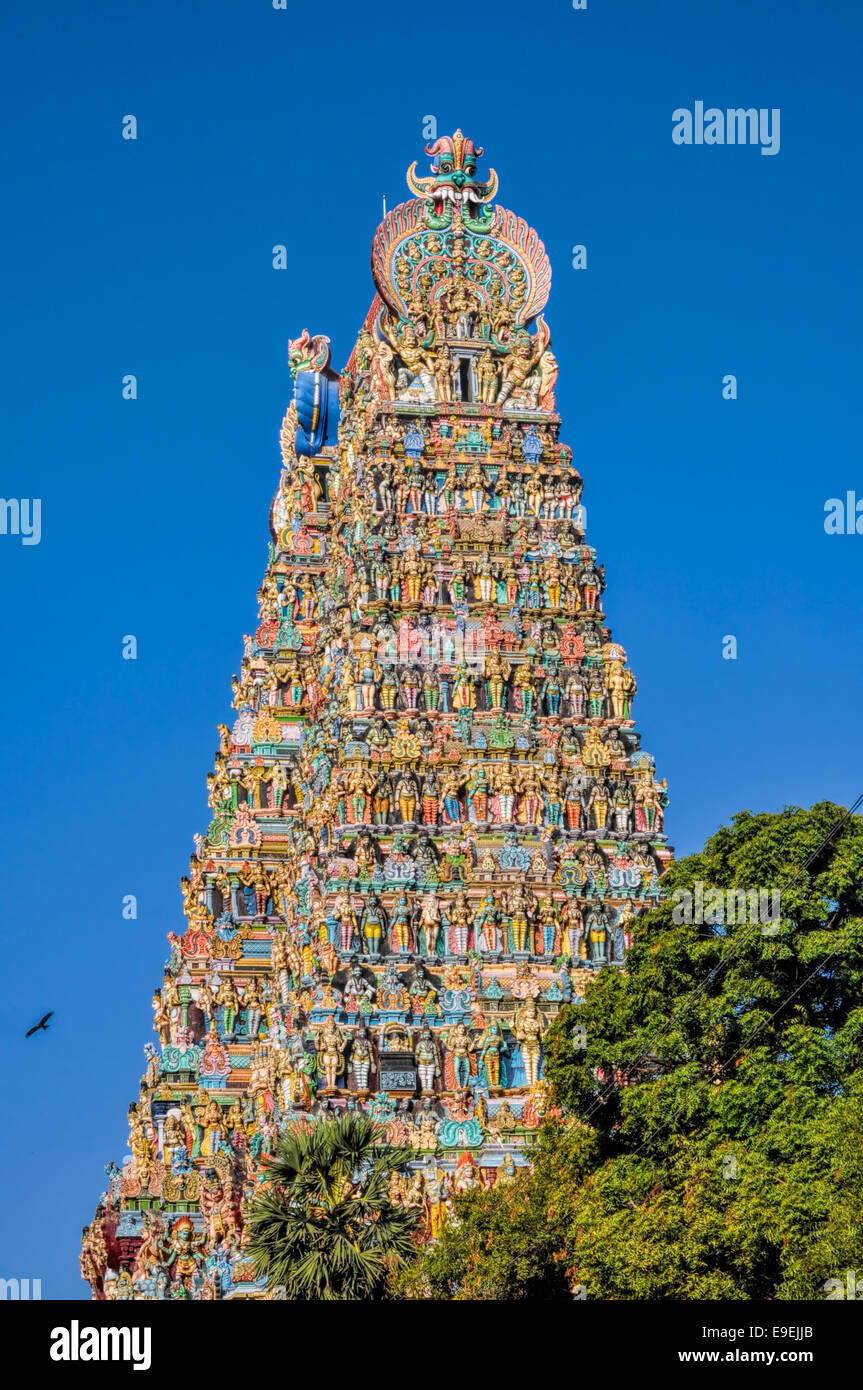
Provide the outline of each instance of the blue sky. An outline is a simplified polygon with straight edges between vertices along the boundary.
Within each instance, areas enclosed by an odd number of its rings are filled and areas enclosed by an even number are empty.
[[[608,568],[607,612],[638,676],[637,723],[672,791],[666,826],[679,855],[691,851],[738,809],[852,800],[863,788],[858,718],[863,537],[824,534],[825,500],[863,489],[858,418],[860,321],[859,6],[753,0],[693,6],[593,0],[579,13],[565,0],[471,5],[455,24],[450,10],[394,5],[272,8],[270,0],[47,4],[6,6],[2,23],[4,204],[3,498],[42,498],[41,544],[1,534],[5,892],[0,1276],[42,1277],[44,1296],[82,1298],[77,1241],[103,1187],[103,1164],[125,1153],[127,1103],[135,1099],[168,932],[180,926],[179,877],[208,818],[204,788],[266,559],[268,505],[279,475],[278,428],[290,391],[285,341],[305,328],[331,336],[335,366],[344,362],[370,302],[369,245],[382,208],[405,198],[404,169],[422,154],[424,115],[481,143],[500,178],[499,200],[532,221],[545,241],[555,274],[547,315],[560,368],[558,401],[585,487],[589,538]],[[672,111],[704,105],[781,109],[781,150],[673,144]],[[23,1031],[49,1007],[57,1010],[50,1032],[24,1042]],[[138,637],[138,661],[121,660],[123,635]],[[121,400],[124,374],[138,376],[139,399]],[[588,269],[571,269],[572,245],[588,246]],[[272,269],[274,244],[288,246],[290,269]],[[738,376],[738,400],[721,399],[724,374]],[[138,896],[138,920],[122,920],[123,895]],[[125,114],[137,116],[138,141],[120,138]],[[738,637],[738,660],[722,660],[724,635]]]

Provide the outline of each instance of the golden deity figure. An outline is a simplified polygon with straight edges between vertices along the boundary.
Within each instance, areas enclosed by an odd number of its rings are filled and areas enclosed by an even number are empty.
[[[491,567],[491,563],[487,552],[483,552],[480,558],[474,565],[474,597],[484,603],[490,603],[493,597],[494,583]]]
[[[453,401],[456,370],[450,351],[445,344],[441,343],[433,359],[433,373],[438,399],[442,402],[448,403]]]
[[[453,685],[452,703],[454,709],[474,709],[476,704],[476,692],[473,674],[465,662],[461,662],[456,669]]]
[[[202,1108],[202,1112],[199,1122],[203,1131],[203,1136],[200,1152],[203,1157],[215,1158],[221,1145],[224,1128],[223,1113],[221,1107],[214,1097],[210,1097]]]
[[[484,663],[484,672],[487,684],[490,709],[503,709],[505,705],[506,684],[511,673],[511,664],[501,656],[500,652],[494,650],[486,655]]]
[[[142,1191],[146,1191],[152,1170],[152,1166],[155,1155],[155,1139],[151,1132],[151,1126],[148,1121],[145,1125],[141,1112],[145,1103],[143,1099],[139,1105],[132,1104],[129,1108],[129,1147],[133,1157],[135,1173],[140,1182]]]
[[[404,1181],[402,1196],[402,1204],[409,1209],[421,1209],[424,1203],[423,1174],[417,1170],[408,1175]]]
[[[415,1131],[412,1141],[414,1147],[419,1150],[434,1153],[438,1146],[437,1131],[437,1118],[433,1111],[424,1107],[420,1112],[415,1121]],[[415,1174],[422,1184],[423,1174],[419,1170]]]
[[[324,1077],[327,1091],[335,1091],[337,1077],[345,1065],[344,1055],[348,1040],[348,1036],[335,1022],[332,1016],[328,1016],[317,1032],[316,1039],[317,1059],[318,1069]]]
[[[409,322],[394,330],[383,317],[380,322],[381,330],[392,348],[403,363],[409,374],[420,381],[426,400],[436,400],[434,377],[434,358],[420,346],[415,327]]]
[[[511,330],[515,321],[515,316],[509,305],[502,300],[494,309],[492,317],[492,325],[494,337],[501,343],[509,341]]]
[[[545,490],[540,474],[531,474],[528,478],[525,489],[529,511],[537,518],[540,518],[545,497]]]
[[[254,809],[261,809],[261,787],[263,782],[269,775],[269,770],[266,766],[247,765],[240,780],[240,784],[247,792],[249,806]]]
[[[305,460],[301,466],[300,472],[301,488],[301,501],[305,511],[314,513],[320,500],[323,495],[323,491],[318,480],[313,460]]]
[[[372,379],[378,400],[382,402],[387,402],[395,399],[396,389],[396,380],[394,366],[394,354],[392,346],[386,341],[376,341],[372,366]]]
[[[480,355],[476,365],[476,371],[479,389],[479,398],[482,403],[493,404],[497,397],[499,386],[499,369],[491,350],[488,346]]]
[[[503,1031],[499,1023],[495,1021],[488,1024],[474,1045],[484,1066],[489,1087],[493,1090],[499,1089],[501,1082],[501,1064],[503,1056],[508,1050]]]
[[[343,661],[339,677],[339,683],[342,709],[348,712],[353,713],[357,711],[357,680],[353,662],[350,657],[346,656]]]
[[[464,954],[468,951],[470,929],[473,919],[473,911],[466,897],[464,889],[459,889],[456,897],[449,909],[449,917],[452,933],[454,950],[456,954]]]
[[[461,338],[467,338],[471,336],[471,316],[475,307],[473,296],[464,281],[459,280],[449,294],[447,306],[447,323],[449,335]]]
[[[556,609],[560,607],[561,593],[561,581],[562,571],[561,564],[557,556],[553,555],[548,557],[543,563],[541,571],[546,590],[547,599],[549,608]]]
[[[636,690],[636,682],[632,671],[624,666],[622,662],[617,661],[610,663],[606,675],[606,684],[611,700],[613,716],[619,719],[629,719],[631,702]]]
[[[513,1036],[520,1045],[525,1077],[525,1084],[529,1087],[538,1082],[542,1050],[541,1045],[545,1030],[545,1022],[537,1007],[535,999],[529,994],[513,1016],[512,1027]]]
[[[429,1234],[433,1240],[439,1235],[447,1214],[447,1206],[450,1190],[450,1178],[447,1171],[439,1167],[433,1156],[423,1171],[423,1175]]]
[[[402,563],[402,569],[406,582],[408,603],[418,604],[420,596],[420,587],[422,571],[422,563],[415,550],[411,549],[406,554]]]
[[[84,1228],[84,1234],[80,1259],[80,1265],[82,1277],[89,1282],[94,1283],[105,1274],[107,1266],[107,1249],[101,1224],[98,1220],[94,1220],[90,1226]]]
[[[486,496],[489,490],[489,484],[481,464],[476,460],[470,467],[465,478],[463,486],[470,496],[474,513],[476,514],[482,511],[485,505]]]
[[[419,293],[413,293],[407,304],[408,312],[412,323],[419,334],[424,335],[426,330],[428,313],[425,301]]]
[[[574,965],[586,957],[586,946],[584,938],[584,916],[582,908],[578,900],[572,896],[567,898],[561,911],[561,925],[563,929],[563,942],[564,952],[570,956]]]
[[[181,1004],[177,982],[174,976],[166,971],[163,978],[162,995],[164,1004],[169,1011],[179,1010]]]
[[[332,905],[331,912],[333,917],[337,924],[338,937],[340,949],[344,952],[351,951],[357,932],[357,918],[350,894],[343,888],[337,895]]]
[[[520,794],[520,800],[518,818],[519,823],[525,825],[534,825],[539,823],[540,810],[542,803],[542,792],[539,777],[535,768],[531,764],[519,770],[517,784]]]
[[[263,602],[278,607],[280,599],[280,592],[276,576],[273,572],[268,571],[263,580],[259,592],[259,599]]]
[[[513,944],[513,950],[517,952],[527,952],[529,927],[528,915],[532,908],[532,904],[527,895],[523,883],[517,883],[510,891],[507,900],[507,908],[510,918],[510,926]]]
[[[476,1189],[480,1186],[479,1169],[475,1159],[469,1150],[465,1150],[457,1160],[455,1176],[453,1180],[453,1188],[455,1193],[459,1194]]]
[[[326,920],[321,909],[314,928],[318,934],[313,946],[313,958],[324,972],[330,979],[340,967],[341,963],[337,952],[329,938],[327,930]],[[332,992],[332,986],[328,984],[324,990],[329,1001],[335,998]]]
[[[266,917],[272,891],[270,881],[265,865],[256,860],[251,867],[250,882],[254,895],[255,903],[255,915],[259,917]],[[265,773],[268,769],[262,769]]]
[[[542,776],[542,783],[546,790],[550,802],[557,804],[562,802],[563,794],[563,788],[560,769],[557,764],[551,764]]]
[[[186,1137],[186,1149],[194,1156],[199,1140],[199,1128],[192,1102],[191,1096],[185,1096],[179,1103],[180,1120]]]
[[[413,824],[415,820],[418,801],[417,786],[414,776],[408,769],[404,769],[397,778],[394,789],[395,800],[399,810],[403,824]]]
[[[610,797],[608,789],[603,780],[599,779],[594,785],[591,791],[588,803],[589,808],[593,813],[597,830],[603,830],[606,826]]]
[[[496,768],[493,775],[494,804],[497,811],[496,819],[500,824],[511,825],[513,821],[516,786],[512,766],[508,763],[503,763]]]
[[[661,832],[663,820],[662,798],[667,788],[666,778],[656,783],[651,770],[645,769],[640,775],[636,784],[635,793],[636,822],[637,828],[652,832]]]
[[[169,1044],[171,1039],[171,1015],[164,1005],[161,991],[156,990],[153,995],[152,1004],[154,1015],[153,1023],[158,1035],[160,1043],[163,1047]]]
[[[393,463],[393,484],[395,495],[395,510],[400,514],[406,513],[409,488],[409,481],[405,461],[398,457]],[[399,557],[393,556],[391,560],[391,572],[395,574],[395,566]]]
[[[273,876],[277,901],[277,910],[283,916],[287,917],[292,903],[292,896],[296,885],[294,875],[288,863],[280,862],[275,867]]]
[[[231,800],[231,779],[224,765],[224,760],[220,758],[217,761],[217,771],[213,774],[208,774],[207,780],[209,792],[208,799],[209,804],[217,813],[224,810]]]
[[[447,514],[459,509],[459,481],[456,463],[454,459],[450,459],[445,472],[438,499],[438,509]]]

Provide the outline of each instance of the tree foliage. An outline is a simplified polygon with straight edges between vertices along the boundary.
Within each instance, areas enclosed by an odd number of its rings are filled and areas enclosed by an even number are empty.
[[[296,1124],[288,1129],[269,1168],[267,1189],[257,1200],[250,1215],[248,1250],[258,1277],[266,1277],[269,1288],[284,1287],[287,1299],[343,1300],[385,1297],[389,1280],[414,1249],[412,1237],[418,1213],[389,1201],[389,1185],[393,1172],[403,1172],[412,1151],[383,1143],[380,1128],[367,1116],[351,1112],[338,1119],[321,1119],[310,1125]]]
[[[547,1071],[561,1116],[547,1127],[531,1173],[502,1188],[455,1201],[457,1224],[402,1282],[404,1292],[436,1297],[537,1297],[739,1299],[824,1297],[824,1281],[863,1268],[863,823],[828,802],[803,810],[788,808],[778,814],[739,813],[697,853],[672,865],[663,880],[666,899],[637,924],[624,971],[605,967],[588,986],[583,1002],[562,1010],[546,1035]],[[781,890],[776,921],[730,921],[726,903],[723,920],[683,921],[680,889],[696,895],[698,881],[709,889]]]

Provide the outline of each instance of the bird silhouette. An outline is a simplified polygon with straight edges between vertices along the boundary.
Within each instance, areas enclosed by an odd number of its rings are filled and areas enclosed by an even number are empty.
[[[28,1038],[33,1034],[41,1030],[47,1031],[48,1021],[53,1015],[54,1011],[50,1011],[44,1015],[40,1021],[26,1032],[25,1037]]]

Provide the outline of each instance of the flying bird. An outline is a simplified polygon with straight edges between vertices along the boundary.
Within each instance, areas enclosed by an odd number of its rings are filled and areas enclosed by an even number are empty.
[[[44,1030],[47,1031],[48,1021],[53,1015],[54,1011],[50,1011],[44,1015],[40,1021],[26,1032],[25,1037],[28,1038],[33,1034],[40,1030]]]

